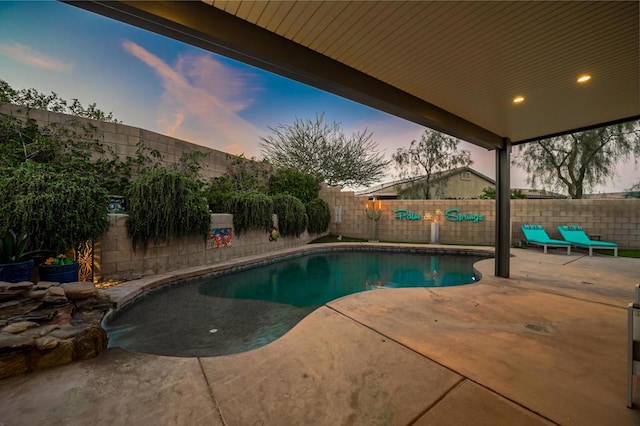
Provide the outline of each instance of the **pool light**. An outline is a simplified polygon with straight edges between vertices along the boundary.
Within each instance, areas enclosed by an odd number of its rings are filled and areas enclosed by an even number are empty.
[[[524,102],[525,98],[524,96],[519,95],[515,97],[512,102],[515,104],[520,104]]]

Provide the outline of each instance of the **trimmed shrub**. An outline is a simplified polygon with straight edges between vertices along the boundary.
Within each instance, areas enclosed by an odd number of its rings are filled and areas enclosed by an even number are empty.
[[[234,193],[218,192],[208,192],[206,195],[207,202],[211,213],[229,213],[230,209],[230,203],[234,196]]]
[[[271,195],[284,194],[289,194],[296,197],[304,203],[306,203],[318,197],[319,187],[312,175],[289,168],[280,168],[269,178],[269,192]]]
[[[150,240],[157,241],[169,241],[173,238],[189,235],[199,234],[206,238],[210,225],[210,215],[206,199],[199,193],[197,180],[189,177],[180,172],[167,170],[163,168],[156,168],[145,172],[131,184],[126,193],[127,210],[129,214],[127,225],[128,232],[132,239],[134,249],[141,243],[145,250]]]
[[[221,176],[212,179],[207,183],[204,189],[205,195],[210,209],[212,213],[229,213],[231,200],[236,193],[233,183],[229,177],[225,176]]]
[[[310,233],[323,233],[328,229],[331,216],[330,208],[327,202],[322,199],[318,198],[312,200],[306,204],[306,210],[309,221],[309,225],[308,229]]]
[[[290,236],[294,235],[297,237],[307,229],[308,220],[304,204],[297,198],[288,194],[280,194],[273,197],[273,211],[278,217],[278,225],[279,231],[282,236]]]
[[[106,190],[90,175],[83,175],[56,169],[49,165],[38,163],[28,160],[11,169],[4,169],[0,175],[0,235],[5,235],[10,228],[22,233],[27,233],[29,241],[28,246],[35,250],[49,250],[56,253],[64,253],[73,248],[80,242],[97,238],[107,230],[109,225],[107,211],[109,196]]]
[[[248,192],[237,192],[232,195],[229,201],[228,208],[228,213],[233,214],[234,230],[237,236],[246,231],[252,229],[257,229],[267,231],[273,226],[273,199],[267,195],[256,192],[250,191]]]

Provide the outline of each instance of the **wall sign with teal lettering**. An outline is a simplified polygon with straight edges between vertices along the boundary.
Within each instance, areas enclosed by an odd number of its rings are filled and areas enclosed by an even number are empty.
[[[411,212],[405,209],[400,209],[394,211],[396,219],[401,220],[422,220],[422,216],[419,214],[411,211]]]
[[[483,215],[468,213],[460,213],[460,208],[448,209],[444,212],[446,220],[454,222],[472,221],[474,224],[484,220]],[[410,221],[427,220],[435,219],[429,211],[423,215],[415,212],[404,209],[399,209],[394,211],[395,217],[398,220],[408,220]],[[436,209],[436,215],[440,215],[441,211]]]
[[[455,222],[470,221],[477,223],[484,220],[484,216],[480,215],[469,213],[460,214],[460,209],[456,208],[450,209],[445,211],[446,220]]]

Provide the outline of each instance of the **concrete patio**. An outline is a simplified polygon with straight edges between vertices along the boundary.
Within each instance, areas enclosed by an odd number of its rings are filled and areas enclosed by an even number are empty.
[[[440,288],[382,289],[346,296],[317,310],[279,340],[257,350],[234,355],[210,358],[172,358],[110,349],[95,359],[0,381],[0,425],[302,425],[470,425],[524,425],[551,424],[574,425],[640,425],[640,410],[626,408],[626,306],[633,298],[633,287],[640,282],[640,259],[601,256],[587,257],[583,251],[568,256],[560,249],[545,255],[541,249],[512,249],[511,279],[493,277],[494,260],[484,260],[475,265],[484,277],[478,284]]]

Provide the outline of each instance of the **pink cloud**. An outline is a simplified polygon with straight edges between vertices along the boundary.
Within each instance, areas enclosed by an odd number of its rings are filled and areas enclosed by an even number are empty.
[[[16,61],[23,63],[27,65],[51,71],[66,72],[70,72],[73,68],[73,64],[64,62],[41,53],[28,46],[15,42],[10,44],[0,43],[0,53],[5,55]]]
[[[238,112],[250,106],[253,102],[253,98],[251,95],[254,89],[246,84],[252,76],[250,74],[228,68],[218,61],[209,56],[195,55],[191,54],[180,57],[177,62],[176,68],[190,79],[196,87],[200,87],[210,93],[215,93],[220,97],[225,100],[226,107],[231,111]]]
[[[165,134],[169,135],[173,135],[178,132],[181,126],[184,122],[185,116],[182,111],[178,111],[174,116],[164,116],[158,120],[159,125],[165,130]]]
[[[130,41],[124,41],[123,48],[154,70],[160,79],[163,91],[158,109],[157,130],[162,133],[215,149],[222,150],[228,146],[232,146],[248,156],[255,155],[261,130],[240,117],[238,113],[250,105],[253,97],[254,89],[248,84],[249,76],[227,67],[209,55],[181,55],[173,67],[142,47]]]

